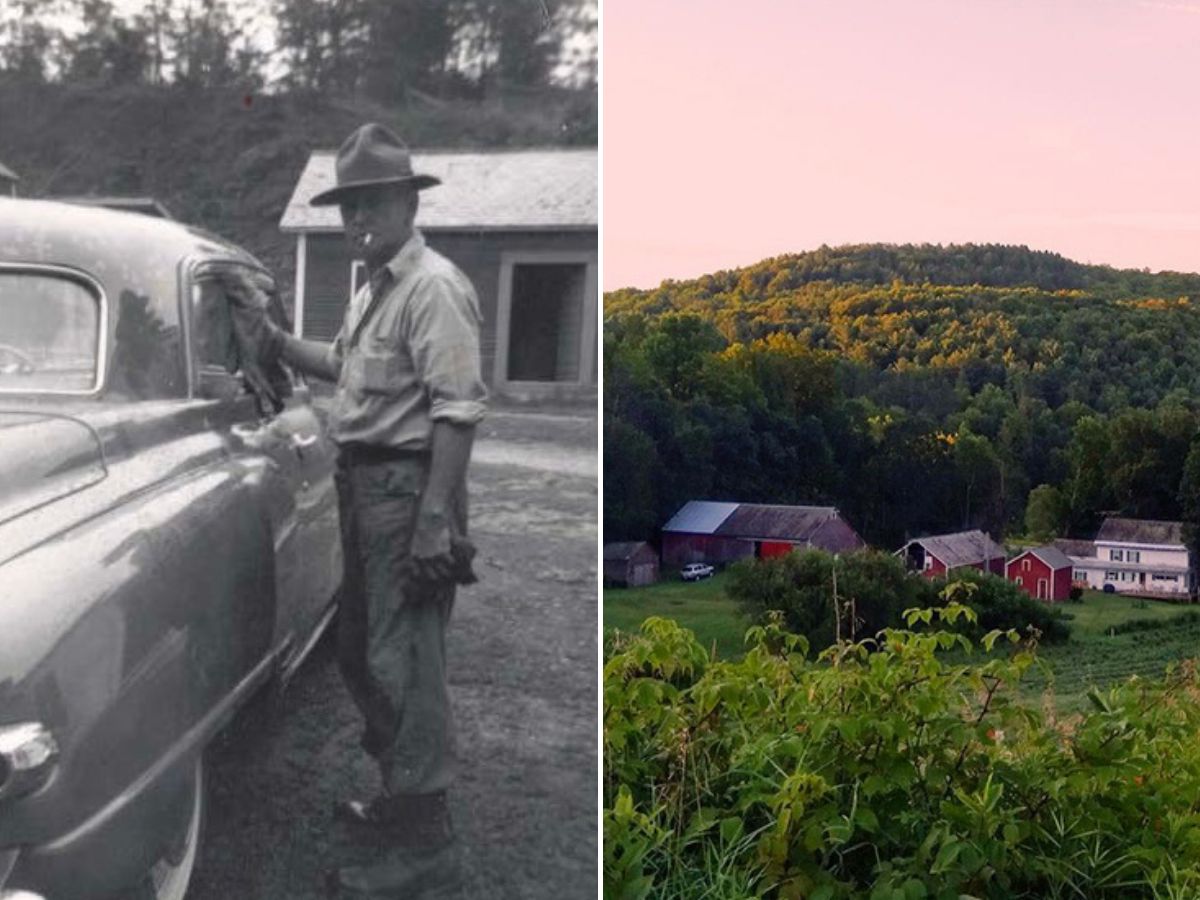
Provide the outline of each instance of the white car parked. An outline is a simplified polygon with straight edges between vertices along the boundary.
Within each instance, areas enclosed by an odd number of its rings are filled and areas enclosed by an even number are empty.
[[[684,566],[680,573],[683,581],[695,581],[705,578],[712,577],[715,573],[715,568],[711,565],[700,563],[692,563]]]

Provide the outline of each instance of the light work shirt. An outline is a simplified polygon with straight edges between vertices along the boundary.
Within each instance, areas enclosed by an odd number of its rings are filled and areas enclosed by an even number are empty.
[[[477,424],[485,415],[487,395],[480,368],[480,334],[482,318],[477,294],[467,277],[451,261],[427,247],[423,236],[417,231],[386,265],[391,278],[384,278],[384,295],[352,347],[349,341],[370,303],[372,284],[364,285],[351,300],[341,330],[329,348],[329,362],[340,373],[329,416],[330,435],[338,444],[355,443],[405,450],[429,450],[434,421],[443,420],[461,424]]]

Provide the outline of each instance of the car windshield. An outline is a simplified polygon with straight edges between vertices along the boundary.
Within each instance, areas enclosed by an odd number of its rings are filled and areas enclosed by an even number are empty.
[[[96,388],[100,322],[100,305],[98,297],[81,283],[46,271],[0,272],[0,393],[57,392],[87,392]]]

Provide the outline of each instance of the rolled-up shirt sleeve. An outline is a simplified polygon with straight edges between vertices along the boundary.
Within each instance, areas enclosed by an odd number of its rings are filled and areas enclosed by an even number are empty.
[[[486,414],[487,392],[480,372],[480,318],[478,301],[472,288],[465,278],[456,278],[450,273],[441,272],[427,274],[416,288],[411,306],[409,340],[414,363],[429,398],[431,419],[471,425],[478,423]]]

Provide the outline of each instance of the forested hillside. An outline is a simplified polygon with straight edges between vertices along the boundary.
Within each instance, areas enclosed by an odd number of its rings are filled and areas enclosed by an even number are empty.
[[[751,267],[643,291],[626,289],[605,296],[605,541],[649,537],[687,498],[834,504],[841,508],[869,541],[888,548],[918,534],[980,526],[998,535],[1091,535],[1104,511],[1153,518],[1196,518],[1200,505],[1200,276],[1091,267],[1022,247],[862,245],[777,257]]]

